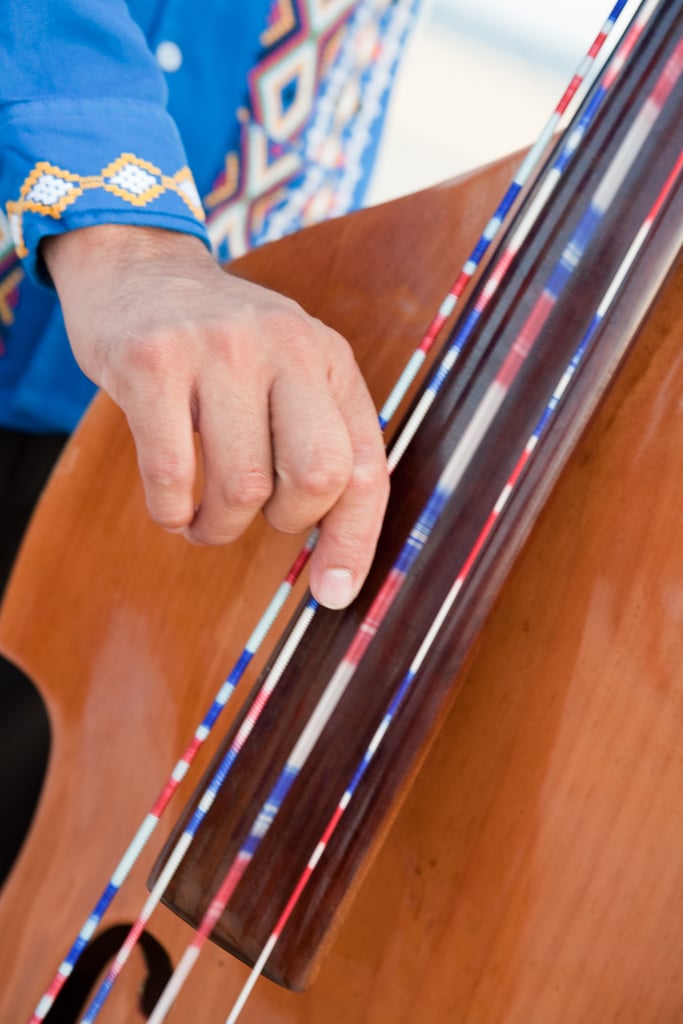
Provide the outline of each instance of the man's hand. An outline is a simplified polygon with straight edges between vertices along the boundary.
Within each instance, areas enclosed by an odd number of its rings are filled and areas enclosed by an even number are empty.
[[[313,596],[329,607],[344,607],[355,596],[369,570],[388,496],[388,473],[377,416],[349,346],[340,335],[306,314],[294,301],[224,273],[197,238],[169,231],[135,226],[103,225],[49,238],[42,243],[45,260],[59,294],[73,351],[83,371],[123,409],[133,434],[149,512],[155,521],[200,543],[221,544],[236,540],[261,508],[274,528],[286,532],[299,532],[321,521],[320,539],[309,570]],[[193,493],[197,474],[193,433],[199,433],[204,473],[203,493],[196,509]]]

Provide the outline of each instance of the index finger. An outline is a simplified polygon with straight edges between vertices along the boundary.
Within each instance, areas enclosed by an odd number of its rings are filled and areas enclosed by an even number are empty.
[[[310,586],[312,594],[320,604],[330,608],[343,608],[353,600],[364,582],[372,563],[389,495],[389,478],[384,444],[375,408],[362,380],[360,386],[355,388],[352,397],[344,403],[341,410],[346,422],[352,447],[353,465],[347,486],[338,500],[320,523],[320,538],[310,564]]]

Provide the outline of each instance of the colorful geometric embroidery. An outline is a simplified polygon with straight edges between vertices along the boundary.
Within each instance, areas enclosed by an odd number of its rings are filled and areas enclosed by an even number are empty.
[[[27,255],[23,234],[23,215],[28,212],[59,219],[64,211],[86,192],[95,189],[103,189],[135,207],[145,207],[163,194],[170,192],[177,194],[196,219],[204,220],[203,208],[189,168],[185,167],[171,176],[165,174],[152,163],[129,153],[122,153],[97,175],[85,176],[71,172],[45,161],[38,161],[21,186],[19,200],[6,203],[12,240],[19,258]]]
[[[260,38],[267,52],[249,75],[249,109],[238,114],[242,123],[239,152],[227,154],[225,166],[205,200],[210,238],[219,260],[231,259],[258,244],[330,216],[344,213],[354,205],[360,181],[367,175],[367,155],[374,142],[373,124],[381,117],[400,53],[419,5],[419,0],[273,0],[268,26]]]
[[[24,197],[23,209],[51,216],[57,218],[83,191],[80,181],[80,177],[61,170],[46,162],[39,162],[27,177],[19,194]]]
[[[18,293],[19,285],[24,276],[24,272],[21,266],[18,264],[8,273],[4,276],[0,276],[0,322],[5,326],[9,326],[13,323],[14,317],[14,309],[18,301]],[[4,352],[4,347],[0,341],[0,354]]]
[[[102,187],[133,205],[140,206],[146,205],[165,191],[160,171],[147,161],[127,159],[126,155],[122,155],[102,171]]]
[[[10,326],[14,319],[14,313],[19,297],[19,285],[24,276],[24,272],[20,264],[13,244],[9,222],[0,210],[0,324],[4,326]],[[0,355],[4,354],[4,347],[0,341]]]
[[[289,190],[283,202],[273,210],[266,228],[255,237],[254,244],[270,241],[308,224],[347,212],[353,207],[359,183],[367,176],[366,155],[375,138],[374,124],[382,114],[404,44],[417,12],[420,0],[397,0],[381,3],[368,1],[360,4],[332,68],[322,83],[315,111],[302,137],[303,174]]]
[[[381,116],[399,56],[421,0],[273,0],[268,22],[260,38],[265,53],[248,77],[249,106],[236,112],[240,136],[238,148],[226,155],[223,168],[205,199],[210,237],[219,260],[231,258],[258,244],[330,216],[344,213],[354,205],[358,184],[367,175],[367,156],[375,136],[373,125]],[[166,192],[174,191],[197,219],[204,221],[204,212],[189,167],[168,176],[152,163],[129,153],[122,153],[97,174],[85,176],[40,160],[26,177],[16,201],[7,203],[8,222],[0,213],[0,323],[11,324],[22,272],[16,256],[27,256],[22,220],[27,212],[58,219],[89,190],[100,189],[137,208],[145,208]]]
[[[292,0],[274,0],[273,7],[268,18],[268,28],[261,34],[260,41],[265,48],[270,48],[276,44],[296,26],[296,16],[294,12]]]

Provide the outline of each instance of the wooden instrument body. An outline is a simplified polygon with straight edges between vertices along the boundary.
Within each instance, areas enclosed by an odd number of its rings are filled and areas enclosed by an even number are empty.
[[[626,155],[644,95],[648,97],[680,35],[670,10],[647,37],[592,126],[590,136],[539,213],[537,188],[532,187],[509,233],[536,208],[537,212],[523,247],[472,330],[468,342],[395,473],[385,525],[370,576],[353,606],[341,615],[319,611],[278,682],[166,894],[168,905],[197,927],[263,806],[271,806],[295,741],[321,699],[340,678],[337,671],[368,615],[376,635],[346,684],[333,715],[295,779],[273,824],[259,841],[246,874],[213,932],[214,940],[250,963],[256,961],[394,698],[498,501],[553,393],[620,268],[631,243],[680,154],[683,89],[676,89],[646,143]],[[307,988],[349,891],[356,886],[445,713],[457,696],[458,681],[477,635],[559,472],[615,371],[683,241],[683,196],[678,188],[658,223],[648,251],[633,270],[573,375],[572,381],[463,585],[349,805],[267,965],[267,975],[293,989]],[[416,522],[420,537],[430,531],[421,517],[439,480],[456,458],[463,473],[386,615],[377,612],[377,596]],[[510,367],[510,352],[517,352],[520,366],[469,464],[473,434],[498,386],[502,366]],[[239,718],[177,826],[168,848],[174,845],[243,723]],[[497,257],[492,255],[492,274],[485,272],[457,321],[471,324],[496,273]],[[550,315],[539,314],[557,288],[557,265],[574,267],[552,301]],[[285,633],[258,684],[264,686],[271,666],[289,642]],[[603,211],[597,230],[587,230],[587,210],[594,223],[598,193]],[[621,185],[608,202],[603,183],[617,174]]]
[[[680,271],[673,277],[602,407],[573,456],[487,623],[457,702],[442,728],[310,991],[298,996],[262,983],[244,1013],[244,1021],[359,1024],[480,1022],[679,1021],[682,1012],[683,828],[679,807],[683,783],[683,680],[680,672],[683,607],[683,544],[678,527],[683,496],[683,368],[678,317],[683,281]],[[14,1022],[27,1017],[67,945],[80,926],[133,830],[142,818],[297,547],[295,538],[275,538],[257,523],[240,545],[222,551],[193,549],[147,523],[127,428],[112,405],[100,398],[60,464],[29,537],[0,622],[2,647],[41,685],[55,733],[48,779],[31,835],[0,902],[1,1019]],[[511,173],[504,163],[451,187],[433,190],[384,210],[368,211],[247,257],[238,270],[288,291],[350,338],[378,402],[449,283],[450,266],[426,278],[423,266],[441,267],[439,224],[459,224],[452,262],[463,257]],[[222,1020],[247,969],[212,947],[196,970],[170,1019]],[[139,961],[100,1019],[109,1021],[145,1019],[136,1008],[141,969]],[[188,937],[188,928],[163,909],[150,928],[175,961]],[[150,854],[112,911],[112,922],[131,920],[141,900]],[[328,256],[315,281],[303,268],[317,245]],[[399,248],[411,257],[399,271],[391,257]]]

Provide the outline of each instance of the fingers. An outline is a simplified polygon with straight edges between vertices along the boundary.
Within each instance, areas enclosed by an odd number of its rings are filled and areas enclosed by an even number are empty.
[[[322,521],[320,540],[311,564],[311,587],[318,601],[330,607],[341,608],[353,599],[369,571],[388,497],[388,477],[383,442],[372,402],[346,342],[325,327],[303,323],[299,342],[289,339],[284,360],[259,363],[252,356],[240,369],[232,362],[230,371],[215,367],[200,389],[198,424],[203,452],[205,481],[199,509],[186,535],[192,540],[208,543],[228,543],[239,536],[262,507],[271,526],[283,532],[300,532]]]
[[[204,486],[198,511],[186,534],[191,541],[208,544],[227,544],[239,537],[270,497],[273,485],[269,416],[268,383],[263,374],[234,374],[219,366],[213,372],[201,390],[198,422],[204,465]],[[240,383],[235,387],[235,376]]]
[[[274,528],[284,532],[299,532],[317,523],[336,502],[348,484],[353,468],[353,452],[347,425],[330,390],[325,365],[315,367],[305,366],[290,368],[275,381],[271,392],[270,412],[275,464],[275,487],[273,496],[264,509],[268,521]]]
[[[352,451],[352,471],[341,496],[322,521],[319,542],[310,562],[310,587],[314,597],[328,608],[343,608],[355,598],[367,575],[373,558],[389,495],[389,480],[384,446],[374,407],[362,381],[344,407]]]
[[[139,387],[130,392],[122,403],[136,446],[138,464],[150,517],[168,530],[179,530],[188,526],[194,517],[194,501],[193,494],[196,466],[191,409],[186,387],[179,386],[160,390],[159,382],[151,395]]]
[[[221,272],[205,252],[164,231],[147,236],[137,260],[128,260],[127,232],[108,237],[97,261],[72,246],[54,251],[51,262],[73,347],[81,366],[123,408],[134,436],[148,508],[153,519],[167,529],[184,531],[189,540],[220,545],[238,538],[261,508],[276,529],[298,533],[321,521],[321,538],[311,564],[311,587],[318,600],[331,607],[344,607],[356,594],[368,572],[386,502],[388,487],[383,445],[370,399],[347,343],[290,300]],[[199,433],[203,471],[202,492],[197,506],[195,432]]]

